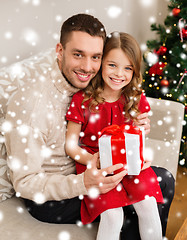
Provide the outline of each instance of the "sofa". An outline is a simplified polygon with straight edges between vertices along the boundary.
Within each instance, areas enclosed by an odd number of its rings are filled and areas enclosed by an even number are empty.
[[[22,199],[16,196],[7,172],[6,155],[6,148],[4,142],[4,137],[3,126],[6,112],[9,101],[19,87],[25,85],[21,78],[22,74],[27,74],[29,82],[29,69],[33,67],[33,63],[37,63],[42,58],[46,58],[46,64],[41,66],[43,71],[47,70],[47,61],[51,62],[47,57],[49,52],[55,49],[48,49],[48,50],[23,61],[4,68],[0,69],[0,239],[3,240],[25,240],[29,239],[40,240],[44,239],[47,240],[91,240],[96,238],[96,235],[98,224],[96,223],[83,226],[80,221],[75,224],[50,224],[41,222],[35,219],[29,214],[24,205]],[[149,97],[148,100],[151,107],[150,115],[151,125],[151,133],[146,137],[145,146],[145,156],[151,160],[152,160],[152,165],[167,168],[173,175],[175,179],[176,177],[182,129],[182,124],[184,113],[184,107],[181,103],[165,100],[155,99]]]

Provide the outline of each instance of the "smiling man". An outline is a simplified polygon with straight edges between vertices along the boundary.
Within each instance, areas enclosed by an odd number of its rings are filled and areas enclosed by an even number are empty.
[[[98,36],[93,37],[85,32],[77,31],[72,32],[68,42],[64,46],[63,43],[58,43],[56,49],[57,54],[58,52],[58,59],[59,67],[62,73],[68,82],[75,87],[82,89],[86,87],[90,81],[97,73],[100,67],[101,63],[102,54],[103,46],[104,42],[102,38]]]
[[[93,155],[92,167],[86,170],[84,173],[76,175],[74,160],[67,157],[64,149],[66,129],[65,115],[73,94],[79,90],[85,88],[99,70],[101,63],[102,55],[106,34],[103,24],[97,19],[92,16],[85,14],[78,14],[71,17],[64,22],[61,29],[60,43],[57,44],[56,49],[57,58],[53,60],[47,72],[41,72],[39,61],[32,69],[31,74],[32,81],[25,84],[23,88],[19,89],[10,102],[8,107],[6,119],[12,124],[12,131],[5,134],[8,159],[7,159],[10,170],[10,176],[15,190],[25,201],[25,203],[31,215],[41,221],[52,223],[76,223],[80,218],[80,207],[81,203],[79,196],[88,194],[88,190],[92,187],[96,187],[101,194],[107,192],[114,188],[122,179],[126,172],[121,172],[115,175],[109,177],[105,177],[102,170],[96,169],[97,155]],[[149,120],[146,114],[139,115],[139,125],[144,126],[148,133],[150,129]],[[109,174],[122,167],[120,164],[103,169]],[[162,169],[163,181],[166,171]],[[23,135],[21,129],[26,129]],[[173,198],[170,196],[169,204]],[[28,79],[21,79],[26,82]],[[97,172],[97,178],[94,176]]]

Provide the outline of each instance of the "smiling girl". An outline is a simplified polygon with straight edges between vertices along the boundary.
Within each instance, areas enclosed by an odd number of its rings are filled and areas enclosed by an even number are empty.
[[[85,171],[90,162],[94,153],[98,152],[98,139],[102,129],[113,124],[121,125],[126,123],[136,125],[136,119],[139,114],[150,111],[150,107],[141,89],[142,77],[140,72],[141,56],[141,52],[139,46],[134,38],[130,34],[114,32],[107,39],[104,49],[101,69],[97,76],[93,79],[85,90],[80,91],[74,95],[68,111],[66,115],[68,122],[66,138],[66,151],[68,155],[76,161],[77,174]],[[89,196],[84,196],[81,208],[81,219],[84,224],[92,222],[100,215],[101,219],[97,236],[97,240],[118,240],[124,219],[123,207],[133,204],[139,219],[139,225],[140,235],[142,240],[162,240],[162,234],[161,225],[158,212],[157,203],[162,203],[163,199],[157,178],[148,161],[146,159],[142,170],[138,176],[132,176],[126,175],[122,181],[121,188],[118,187],[106,193],[93,198]],[[97,172],[94,172],[92,176],[97,177]]]

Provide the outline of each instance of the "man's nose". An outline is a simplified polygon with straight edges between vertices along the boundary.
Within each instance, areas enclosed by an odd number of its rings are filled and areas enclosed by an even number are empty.
[[[86,59],[82,60],[82,67],[81,65],[82,70],[84,70],[86,72],[92,72],[92,62],[90,58],[84,58]]]

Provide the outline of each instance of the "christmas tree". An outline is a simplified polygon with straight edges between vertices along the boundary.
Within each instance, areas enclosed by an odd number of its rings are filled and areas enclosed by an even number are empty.
[[[168,7],[169,13],[164,22],[164,24],[155,24],[155,23],[151,25],[151,30],[156,31],[158,38],[155,40],[151,40],[147,41],[147,45],[148,49],[144,54],[145,70],[144,74],[143,87],[146,93],[146,95],[155,98],[171,100],[179,102],[185,105],[185,112],[183,124],[183,130],[181,142],[181,146],[179,158],[179,164],[187,167],[187,143],[186,139],[187,131],[187,101],[186,103],[187,95],[187,21],[187,1],[181,0],[170,0],[170,3]]]

